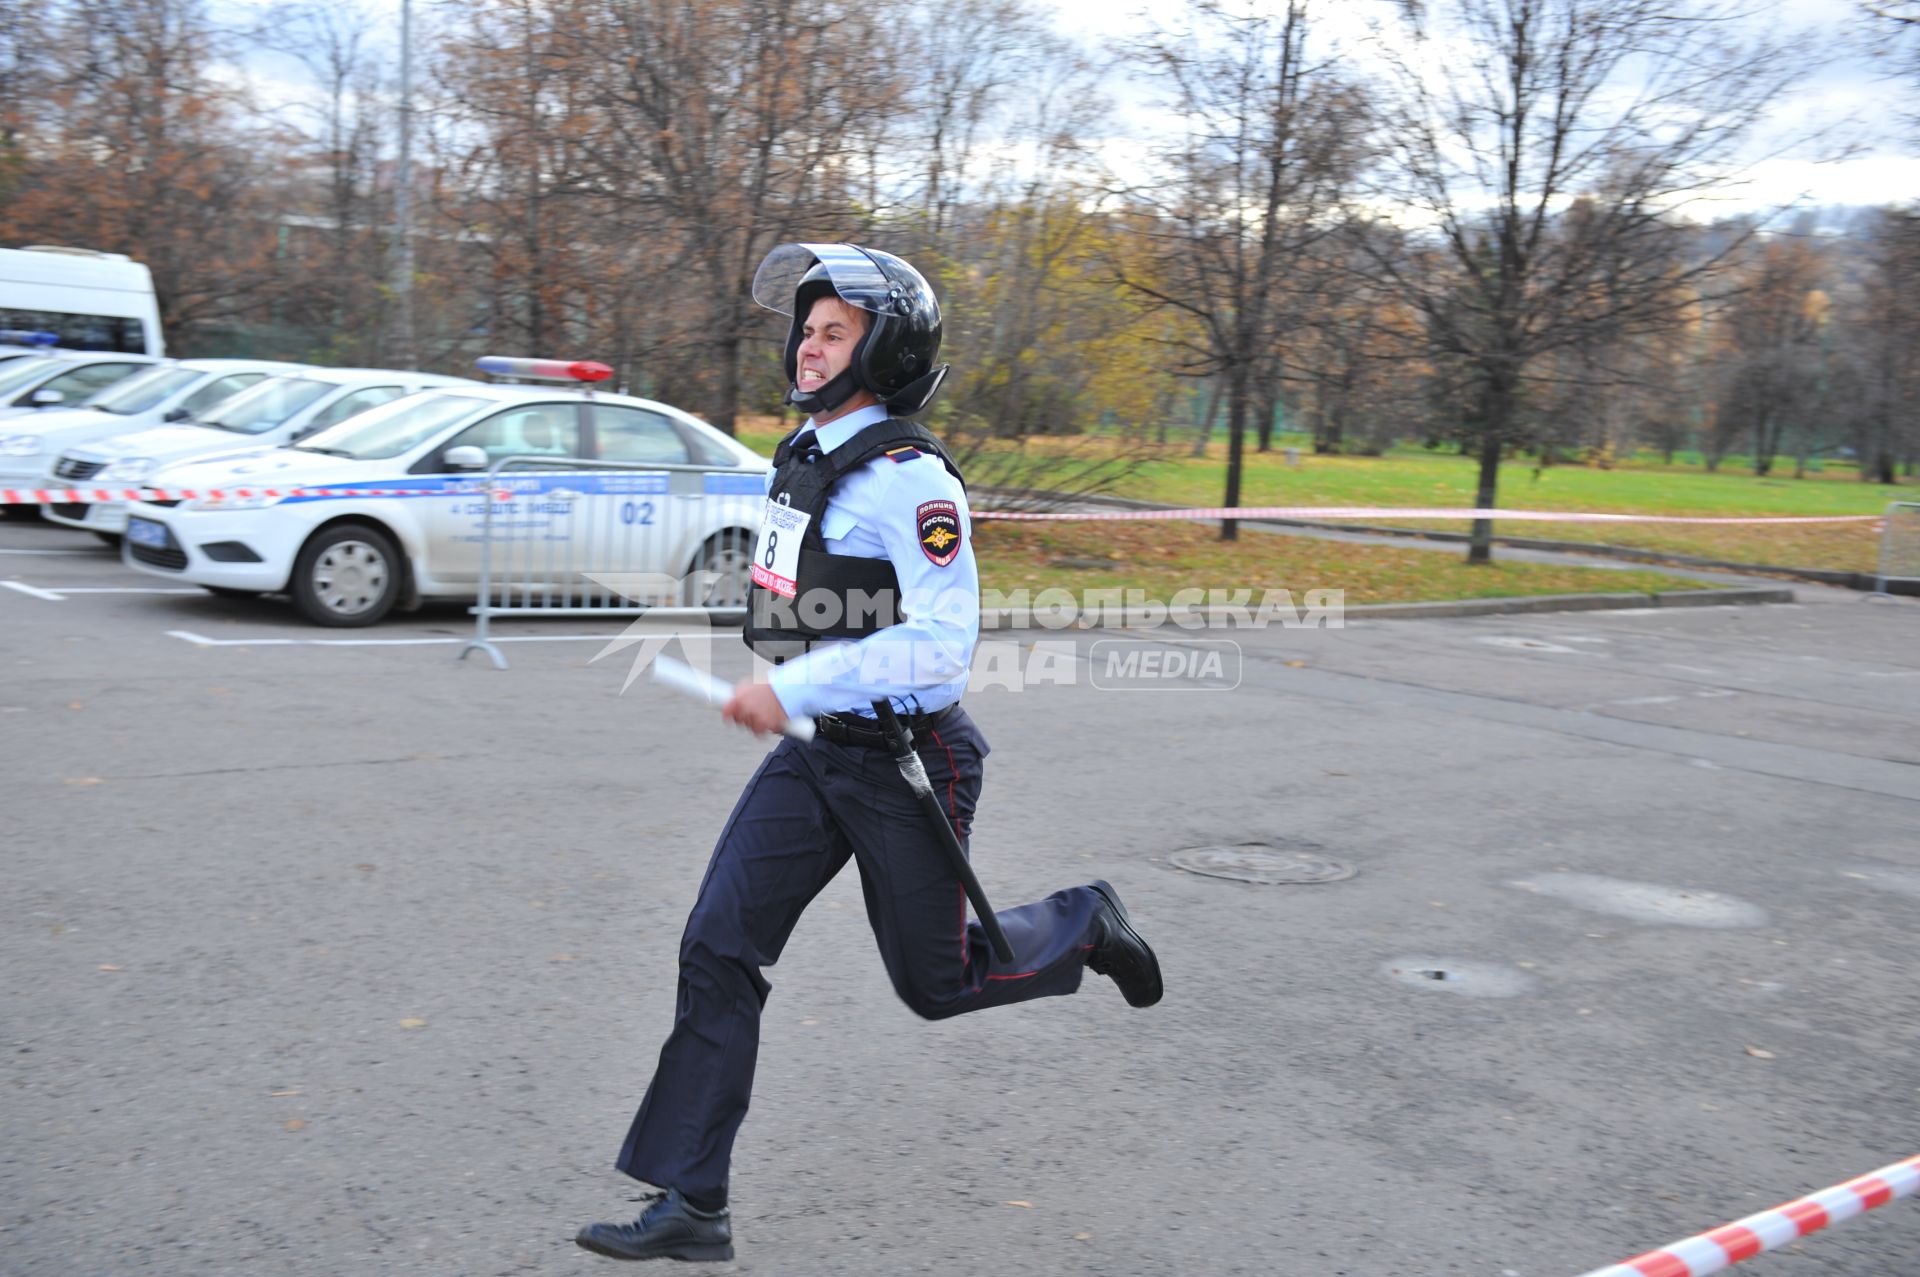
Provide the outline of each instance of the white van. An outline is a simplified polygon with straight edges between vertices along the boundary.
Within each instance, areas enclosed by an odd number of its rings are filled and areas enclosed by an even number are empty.
[[[147,267],[121,254],[57,246],[34,246],[20,249],[0,248],[0,329],[55,334],[60,349],[163,356],[164,345],[154,287]]]

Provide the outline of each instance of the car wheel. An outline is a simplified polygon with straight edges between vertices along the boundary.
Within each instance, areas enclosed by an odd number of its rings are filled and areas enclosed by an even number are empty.
[[[260,592],[256,591],[209,585],[202,585],[203,589],[216,598],[232,600],[251,599],[258,598]]]
[[[703,549],[694,574],[688,581],[689,605],[717,609],[743,609],[748,606],[752,561],[752,540],[746,532],[735,529],[720,533],[709,540]]]
[[[300,612],[310,621],[324,626],[347,627],[370,625],[381,619],[400,597],[401,561],[393,542],[385,533],[364,525],[344,524],[327,529],[308,540],[297,559],[288,591]]]
[[[118,549],[123,537],[118,533],[94,530],[93,535],[100,541],[110,547]]]

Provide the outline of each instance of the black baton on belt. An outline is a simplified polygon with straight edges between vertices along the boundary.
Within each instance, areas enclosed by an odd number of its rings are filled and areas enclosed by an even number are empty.
[[[914,748],[910,730],[900,720],[888,699],[872,702],[880,724],[893,750],[900,773],[914,793],[947,854],[996,956],[1004,963],[1013,962],[1013,953],[963,849],[938,800],[921,759]]]

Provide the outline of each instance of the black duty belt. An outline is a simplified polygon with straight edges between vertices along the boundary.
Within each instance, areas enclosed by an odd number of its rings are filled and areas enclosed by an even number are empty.
[[[852,713],[829,713],[817,716],[815,720],[818,735],[837,744],[868,748],[889,748],[889,742],[876,720]],[[899,715],[901,721],[915,737],[916,746],[928,742],[922,733],[943,726],[959,708],[957,702],[940,710]]]

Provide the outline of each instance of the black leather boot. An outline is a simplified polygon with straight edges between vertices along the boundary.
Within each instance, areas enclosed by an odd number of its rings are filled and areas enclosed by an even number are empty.
[[[676,1188],[655,1197],[638,1219],[631,1223],[591,1223],[580,1230],[575,1240],[581,1248],[624,1261],[661,1258],[722,1261],[734,1258],[729,1211],[724,1208],[710,1215],[692,1209]]]

